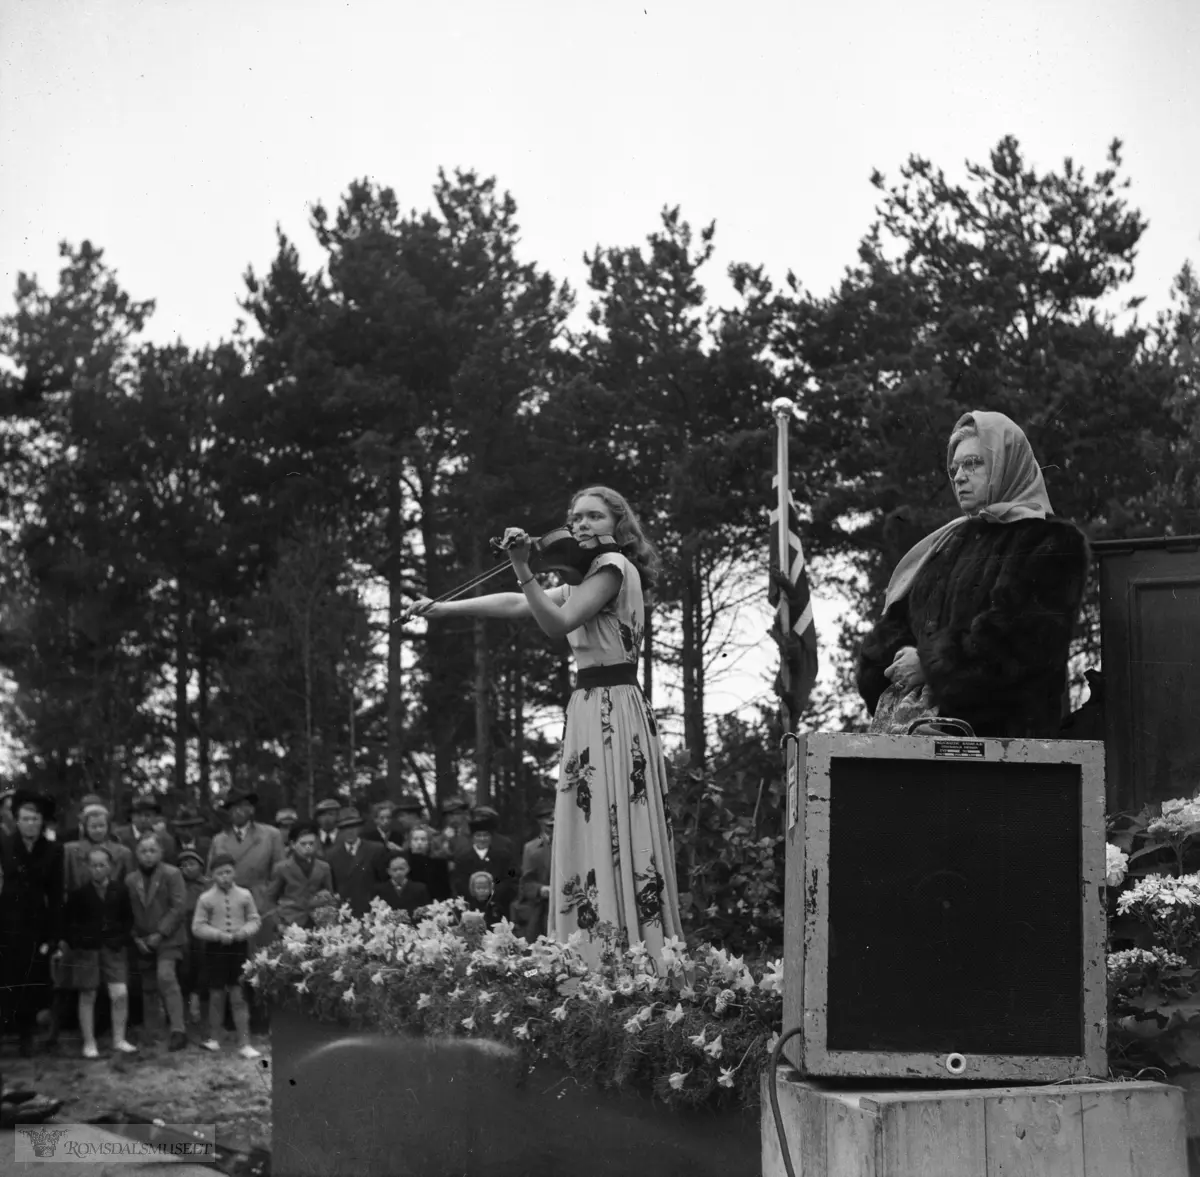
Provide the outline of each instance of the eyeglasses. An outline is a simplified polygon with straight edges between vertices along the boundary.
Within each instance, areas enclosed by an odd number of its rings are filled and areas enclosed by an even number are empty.
[[[986,464],[982,457],[975,455],[971,455],[956,463],[951,463],[948,468],[948,473],[951,480],[955,479],[960,469],[971,475],[984,468]]]

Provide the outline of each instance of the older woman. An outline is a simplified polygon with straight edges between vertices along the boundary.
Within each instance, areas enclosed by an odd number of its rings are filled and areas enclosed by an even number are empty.
[[[1061,727],[1070,642],[1086,583],[1089,556],[1085,536],[1071,523],[1053,516],[1041,471],[1023,431],[1002,413],[977,411],[961,416],[951,436],[947,450],[948,473],[963,515],[921,540],[901,559],[888,585],[883,616],[863,644],[858,665],[858,689],[873,715],[884,692],[922,692],[925,704],[939,714],[964,719],[980,736],[1054,738]]]

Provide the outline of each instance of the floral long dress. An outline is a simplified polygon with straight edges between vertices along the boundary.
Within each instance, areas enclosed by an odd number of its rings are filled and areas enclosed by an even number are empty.
[[[642,941],[653,959],[659,957],[664,940],[682,934],[674,861],[673,840],[666,809],[667,775],[654,715],[639,686],[619,685],[574,690],[567,708],[552,847],[548,935],[564,943],[577,930],[585,933],[580,949],[593,964],[598,964],[605,944],[596,929],[607,922],[631,943]],[[607,552],[591,566],[590,577],[611,566],[623,577],[618,595],[594,618],[567,636],[578,667],[637,663],[644,629],[644,608],[640,576],[635,566],[622,555]],[[565,586],[554,594],[565,602],[571,590]]]

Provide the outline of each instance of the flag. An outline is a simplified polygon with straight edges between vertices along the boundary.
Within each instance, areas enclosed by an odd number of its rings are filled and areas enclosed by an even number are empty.
[[[779,474],[772,479],[774,507],[769,512],[771,545],[769,601],[775,610],[771,633],[780,651],[780,666],[775,685],[782,706],[785,729],[790,731],[806,705],[818,673],[818,652],[810,592],[796,505],[789,488],[786,493],[787,513],[787,564],[781,574],[780,563],[782,531],[779,525]]]

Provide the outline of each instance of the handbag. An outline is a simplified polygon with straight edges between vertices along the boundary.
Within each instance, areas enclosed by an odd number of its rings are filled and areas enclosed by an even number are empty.
[[[908,734],[913,725],[919,722],[937,718],[939,713],[928,684],[924,684],[906,689],[891,683],[880,695],[869,729],[870,734]]]

